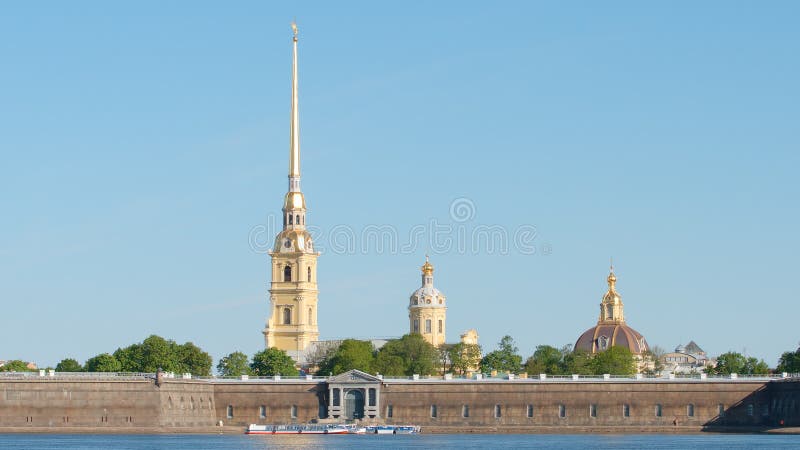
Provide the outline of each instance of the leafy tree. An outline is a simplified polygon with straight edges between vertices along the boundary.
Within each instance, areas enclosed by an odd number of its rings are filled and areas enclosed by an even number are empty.
[[[83,372],[84,370],[83,366],[76,360],[71,358],[67,358],[62,360],[56,365],[55,370],[57,372]]]
[[[174,341],[168,340],[156,335],[151,335],[144,340],[141,344],[141,372],[156,372],[159,368],[165,371],[180,373],[184,371],[181,365],[175,356],[176,350],[176,345]]]
[[[388,375],[428,375],[437,373],[439,355],[436,348],[417,333],[404,335],[399,339],[391,340],[384,345],[378,352],[376,360],[376,368],[378,372]]]
[[[250,367],[253,374],[259,376],[272,376],[276,375],[295,376],[299,373],[295,366],[294,360],[283,350],[272,347],[256,353],[253,357]]]
[[[0,366],[0,372],[31,372],[36,370],[28,367],[28,363],[21,360],[12,360],[7,362],[2,366]]]
[[[633,354],[628,348],[619,346],[613,346],[605,350],[595,354],[590,364],[594,373],[598,375],[603,374],[626,375],[631,375],[635,374],[637,370],[635,358]]]
[[[800,347],[796,352],[784,352],[779,359],[779,363],[776,369],[776,372],[800,373]]]
[[[452,372],[461,375],[465,375],[468,371],[473,370],[479,366],[482,354],[482,348],[477,344],[466,344],[461,342],[452,346],[448,349],[450,362],[450,368]]]
[[[180,365],[182,368],[181,372],[190,373],[194,376],[207,376],[211,374],[211,369],[213,362],[212,357],[201,349],[191,342],[186,342],[175,349],[176,356]]]
[[[511,336],[505,335],[498,344],[498,349],[485,355],[480,364],[481,368],[484,372],[488,372],[494,370],[501,372],[517,373],[521,370],[522,358],[518,353],[518,349],[515,345],[513,338]]]
[[[364,341],[352,339],[345,339],[331,356],[320,364],[319,369],[319,373],[336,375],[354,369],[369,373],[373,370],[375,359],[374,355],[375,351],[373,345],[368,341]]]
[[[564,372],[563,361],[564,355],[560,349],[547,345],[538,345],[532,356],[525,362],[525,371],[530,374],[561,374]]]
[[[190,373],[197,376],[206,376],[210,374],[213,362],[210,355],[189,341],[181,345],[172,340],[168,340],[156,335],[151,335],[142,342],[134,344],[124,348],[117,349],[113,355],[120,362],[121,370],[132,372],[155,372],[159,369],[169,372],[182,373]]]
[[[86,370],[89,372],[119,372],[121,369],[121,365],[117,359],[113,355],[106,353],[102,353],[86,361]]]
[[[565,373],[569,374],[590,375],[594,374],[594,369],[592,365],[592,356],[589,352],[582,350],[576,350],[564,354],[563,364]]]
[[[744,369],[743,374],[749,374],[764,375],[769,374],[769,367],[765,361],[756,359],[755,357],[748,357],[746,360]]]
[[[380,351],[377,354],[374,368],[378,372],[385,375],[398,376],[406,375],[406,366],[402,357],[397,355],[392,354]]]
[[[133,344],[124,348],[119,348],[112,354],[120,363],[121,367],[121,371],[128,372],[144,372],[142,365],[143,356],[142,355],[142,348],[141,344]]]
[[[710,367],[706,368],[706,373],[713,374],[728,375],[732,373],[748,375],[755,374],[769,374],[769,368],[765,361],[752,357],[747,357],[737,352],[727,352],[717,357],[717,363],[715,367]]]
[[[251,372],[247,355],[238,351],[236,351],[220,359],[216,369],[221,376],[231,376],[250,375]]]

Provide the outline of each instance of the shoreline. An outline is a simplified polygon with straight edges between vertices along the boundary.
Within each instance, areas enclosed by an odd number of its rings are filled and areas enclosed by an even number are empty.
[[[700,427],[696,426],[658,427],[637,426],[623,427],[543,426],[531,427],[509,426],[475,427],[453,426],[423,426],[421,434],[557,434],[569,435],[590,434],[622,434],[626,435],[649,434],[682,435],[713,434],[751,434],[800,435],[800,427]],[[214,426],[210,427],[49,427],[0,427],[0,434],[86,434],[109,435],[174,435],[183,434],[206,435],[245,435],[243,427]]]

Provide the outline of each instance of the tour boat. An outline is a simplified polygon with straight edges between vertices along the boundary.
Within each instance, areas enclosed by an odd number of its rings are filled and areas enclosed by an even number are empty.
[[[266,425],[250,424],[245,433],[248,434],[266,434],[270,435],[285,434],[348,434],[349,430],[344,425],[325,425],[303,424],[279,425]]]

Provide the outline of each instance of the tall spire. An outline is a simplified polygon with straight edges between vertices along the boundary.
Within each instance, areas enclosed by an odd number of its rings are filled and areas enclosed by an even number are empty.
[[[289,178],[289,192],[300,192],[300,152],[299,129],[298,92],[297,46],[298,40],[298,29],[294,20],[291,25],[293,32],[293,52],[292,75],[292,89],[291,112],[290,137]]]

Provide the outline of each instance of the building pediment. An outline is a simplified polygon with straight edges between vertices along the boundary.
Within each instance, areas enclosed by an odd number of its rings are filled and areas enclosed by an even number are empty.
[[[381,379],[367,373],[355,369],[328,378],[328,383],[343,384],[381,383]]]

